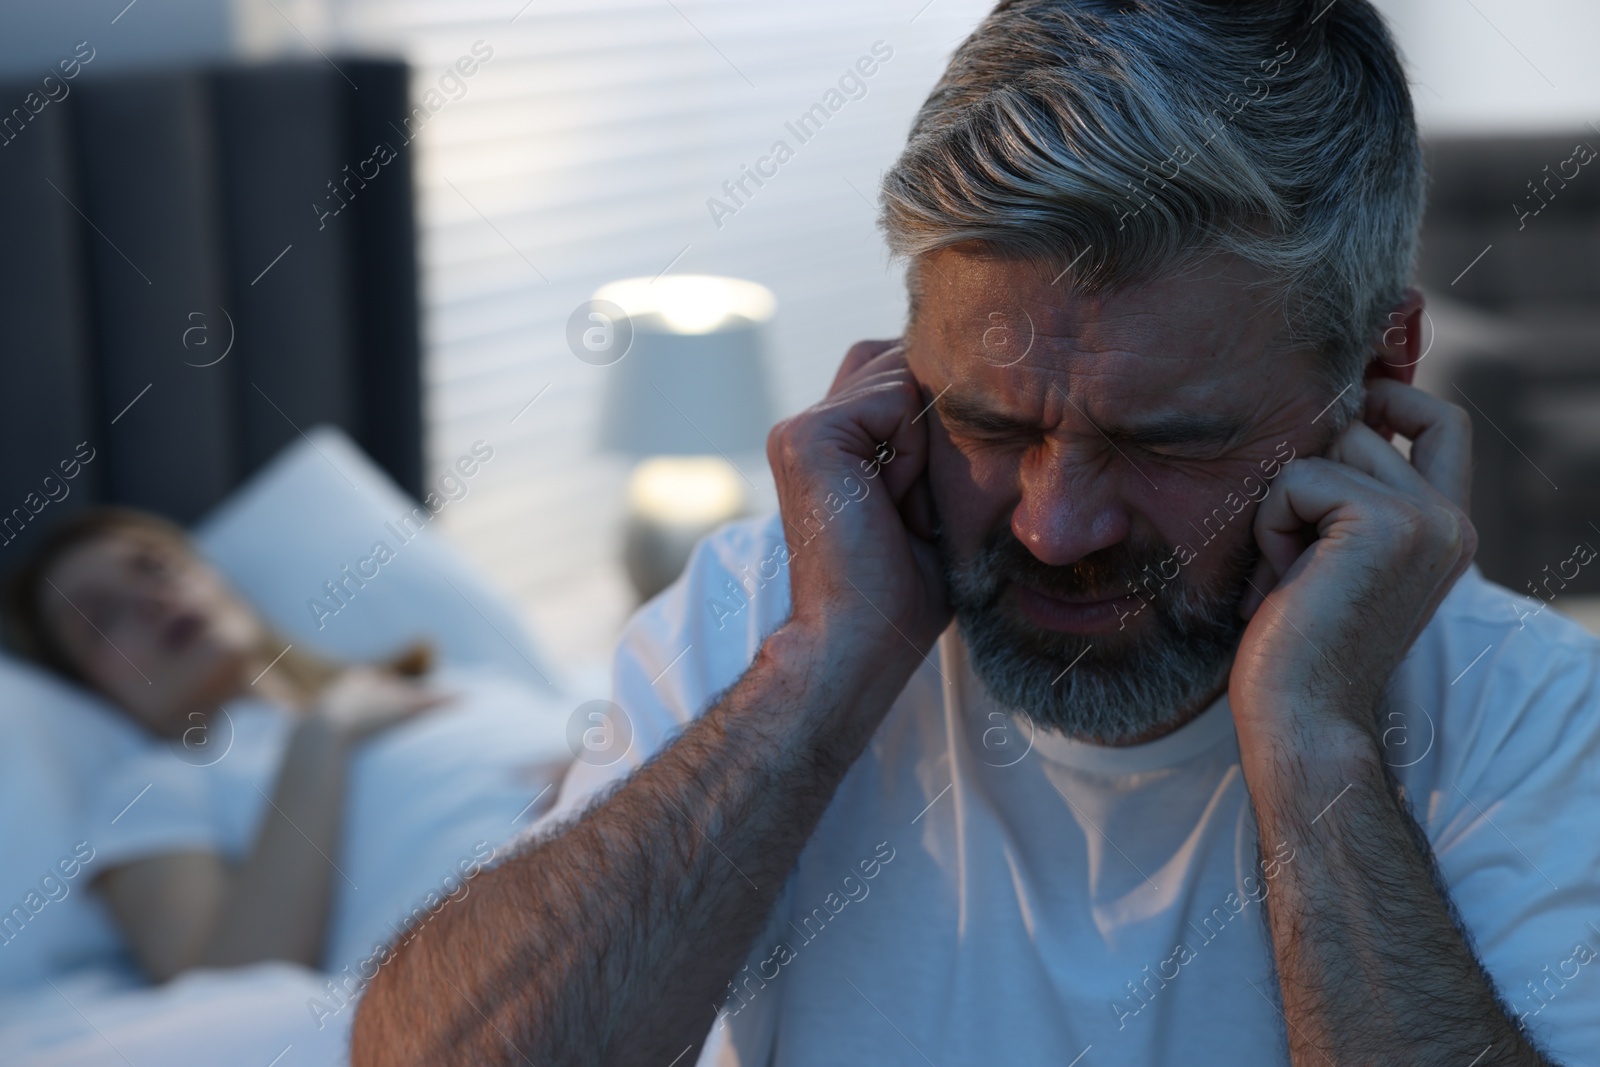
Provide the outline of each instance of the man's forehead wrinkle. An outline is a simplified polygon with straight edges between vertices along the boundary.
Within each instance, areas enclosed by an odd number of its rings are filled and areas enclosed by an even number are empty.
[[[1139,373],[1064,375],[1037,367],[1026,372],[952,381],[935,405],[943,418],[971,428],[998,432],[1013,429],[1051,433],[1058,430],[1141,439],[1155,443],[1210,442],[1218,445],[1235,442],[1253,423],[1253,412],[1234,409],[1204,380],[1188,383],[1192,388],[1178,389]]]
[[[942,320],[937,328],[942,340],[944,373],[937,375],[956,392],[985,396],[1016,409],[1038,410],[1051,387],[1061,390],[1074,401],[1097,408],[1108,402],[1125,409],[1130,403],[1137,407],[1205,404],[1221,399],[1220,391],[1226,384],[1216,372],[1218,354],[1215,350],[1193,351],[1168,342],[1141,344],[1138,350],[1123,347],[1132,339],[1117,338],[1104,341],[1079,336],[1035,335],[1026,355],[1013,364],[1001,365],[986,359],[980,340],[958,336],[953,341],[947,336],[952,324]]]
[[[1125,329],[1107,330],[1103,320],[1075,333],[1060,333],[1034,330],[1034,348],[1029,354],[1037,368],[1053,361],[1079,365],[1082,371],[1106,376],[1120,373],[1143,374],[1148,368],[1140,366],[1149,361],[1180,364],[1209,363],[1216,359],[1218,347],[1209,336],[1185,334],[1169,337],[1146,331]]]
[[[1031,261],[945,249],[920,258],[933,272],[919,272],[915,279],[924,287],[937,284],[958,302],[978,304],[986,302],[1017,308],[1025,306],[1037,317],[1071,308],[1094,319],[1103,315],[1108,303],[1125,304],[1144,295],[1153,310],[1166,314],[1179,304],[1199,313],[1214,306],[1222,295],[1242,311],[1257,311],[1273,304],[1267,293],[1251,292],[1257,279],[1248,266],[1233,262],[1230,257],[1220,256],[1191,264],[1186,268],[1113,290],[1084,291],[1073,286],[1071,280],[1053,275]]]
[[[919,374],[931,373],[928,400],[941,388],[972,394],[1011,415],[1045,428],[1045,421],[1080,421],[1063,398],[1046,405],[1051,384],[1059,388],[1093,420],[1131,425],[1136,417],[1161,412],[1241,410],[1260,419],[1264,409],[1276,407],[1262,391],[1267,383],[1246,369],[1276,355],[1279,321],[1257,302],[1243,299],[1234,272],[1224,264],[1110,294],[1086,295],[1011,263],[967,255],[953,258],[920,275],[923,286],[913,364]],[[1260,368],[1274,379],[1280,367]],[[998,325],[1007,332],[989,335]],[[1027,353],[1014,362],[1011,353]]]
[[[1036,346],[1077,348],[1113,356],[1120,347],[1124,354],[1145,358],[1211,359],[1247,334],[1256,334],[1255,322],[1191,315],[1184,308],[1128,306],[1125,302],[1111,307],[1085,306],[1083,302],[1025,303],[1013,299],[991,307],[979,299],[968,308],[946,305],[952,313],[923,315],[941,341],[975,346],[987,331],[999,326],[1030,337]],[[1250,337],[1252,346],[1265,339]]]

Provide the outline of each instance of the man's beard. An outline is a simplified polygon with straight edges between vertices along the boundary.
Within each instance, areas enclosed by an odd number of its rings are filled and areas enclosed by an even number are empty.
[[[1173,551],[1150,544],[1120,543],[1065,566],[1049,566],[1035,557],[1002,525],[971,560],[956,561],[940,529],[940,546],[951,603],[977,675],[995,699],[1038,725],[1105,746],[1130,743],[1174,726],[1220,687],[1246,623],[1238,615],[1238,603],[1260,553],[1251,537],[1225,559],[1215,590],[1201,590],[1188,583],[1183,568],[1165,585],[1160,566],[1174,567]],[[1013,583],[1065,598],[1109,598],[1137,593],[1145,602],[1126,623],[1144,632],[1136,638],[1131,629],[1108,635],[1083,636],[1044,629],[1027,622],[1002,597]]]

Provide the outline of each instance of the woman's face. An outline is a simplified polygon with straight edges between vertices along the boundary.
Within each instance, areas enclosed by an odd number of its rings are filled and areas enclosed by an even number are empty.
[[[89,682],[157,733],[171,735],[181,733],[191,712],[207,713],[237,694],[263,634],[260,621],[212,567],[186,546],[154,530],[131,528],[110,532],[67,551],[47,572],[43,601],[45,621]]]

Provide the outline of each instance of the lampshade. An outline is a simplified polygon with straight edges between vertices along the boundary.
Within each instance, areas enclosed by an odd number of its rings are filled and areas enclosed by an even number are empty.
[[[602,370],[607,376],[601,416],[600,448],[636,457],[659,455],[697,455],[754,451],[762,448],[773,417],[764,358],[764,332],[777,304],[771,292],[756,282],[702,275],[667,275],[656,279],[636,278],[611,283],[597,290],[594,299],[619,306],[627,315],[633,336],[624,358]]]

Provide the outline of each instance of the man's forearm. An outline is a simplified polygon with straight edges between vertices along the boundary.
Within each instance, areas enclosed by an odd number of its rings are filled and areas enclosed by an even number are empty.
[[[1267,915],[1276,958],[1289,1047],[1296,1067],[1359,1064],[1394,1064],[1409,1067],[1549,1064],[1510,1020],[1489,979],[1453,919],[1421,831],[1394,792],[1375,738],[1354,726],[1321,732],[1316,743],[1277,740],[1252,747],[1241,737],[1246,777],[1256,810],[1263,852],[1290,857],[1273,877]]]
[[[844,669],[823,640],[790,625],[770,637],[745,675],[674,743],[566,830],[474,879],[472,895],[439,915],[370,984],[356,1019],[352,1056],[355,1067],[403,1064],[667,1063],[703,1041],[714,1017],[714,1006],[764,923],[778,892],[842,777],[909,676],[915,658],[867,672]]]

